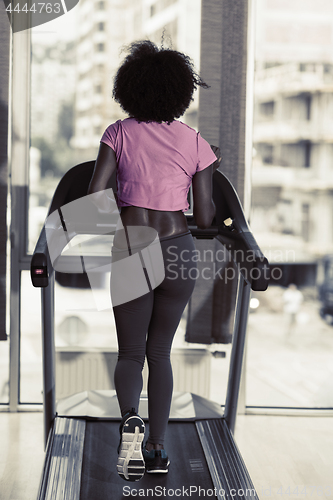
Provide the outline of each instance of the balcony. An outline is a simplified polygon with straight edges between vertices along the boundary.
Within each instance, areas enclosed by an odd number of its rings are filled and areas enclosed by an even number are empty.
[[[256,122],[253,129],[253,143],[264,142],[289,144],[307,140],[316,143],[320,142],[333,143],[333,122],[329,121],[320,123],[312,121],[286,120],[275,120],[273,118],[257,122]]]
[[[319,64],[306,65],[303,72],[300,68],[300,64],[296,63],[292,63],[256,71],[255,88],[255,96],[262,101],[269,100],[280,94],[287,96],[296,95],[302,93],[327,92],[333,92],[333,75],[332,71],[325,71],[325,65]]]
[[[333,172],[330,177],[325,177],[325,179],[321,179],[317,177],[312,169],[311,169],[277,166],[266,166],[254,160],[252,172],[252,187],[260,187],[271,186],[292,189],[303,192],[324,191],[333,190]]]

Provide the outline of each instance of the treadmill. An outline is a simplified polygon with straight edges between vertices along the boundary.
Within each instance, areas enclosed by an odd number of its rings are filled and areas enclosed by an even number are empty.
[[[103,220],[96,224],[96,214],[92,214],[91,220],[67,220],[65,207],[86,197],[95,162],[89,161],[71,168],[60,181],[53,197],[45,224],[42,229],[31,260],[31,277],[33,286],[41,288],[42,315],[44,432],[46,455],[37,500],[94,500],[121,499],[129,497],[168,498],[174,497],[199,499],[205,497],[221,500],[228,499],[259,498],[233,436],[235,424],[251,289],[255,291],[266,291],[270,277],[269,264],[257,244],[246,221],[237,193],[225,175],[217,170],[213,176],[213,196],[216,207],[216,215],[210,229],[198,229],[192,215],[186,216],[193,237],[203,239],[216,239],[223,245],[237,272],[238,285],[226,401],[223,407],[200,396],[189,393],[174,393],[166,437],[170,465],[168,474],[147,474],[138,482],[128,482],[119,477],[116,470],[120,415],[115,391],[85,391],[56,402],[55,393],[54,296],[55,269],[76,273],[86,273],[88,267],[95,270],[103,264],[108,265],[110,258],[91,255],[84,258],[61,255],[61,251],[74,236],[80,234],[99,234],[102,226],[104,233],[113,234],[115,228],[107,214],[99,215]],[[148,419],[147,395],[143,393],[140,400],[139,413],[144,420]],[[59,241],[56,258],[50,254],[48,241],[50,234]],[[108,187],[116,191],[115,175],[110,179]]]

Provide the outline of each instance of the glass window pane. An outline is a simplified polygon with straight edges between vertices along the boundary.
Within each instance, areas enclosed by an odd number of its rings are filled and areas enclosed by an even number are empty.
[[[9,339],[6,341],[0,341],[0,361],[1,359],[0,366],[0,404],[9,404]]]
[[[97,277],[93,293],[86,275],[73,275],[56,273],[55,300],[55,334],[56,356],[56,398],[62,398],[74,393],[94,389],[108,389],[113,388],[113,370],[117,348],[113,314],[110,308],[98,311],[97,306],[103,307],[109,303],[109,273],[100,273]]]
[[[21,328],[20,351],[20,395],[19,399],[21,403],[42,403],[43,398],[42,377],[42,348],[41,325],[41,289],[32,287],[29,271],[21,271]]]
[[[112,97],[112,85],[115,72],[125,54],[119,51],[125,44],[147,37],[161,45],[163,30],[165,44],[171,43],[173,48],[182,50],[192,57],[197,68],[199,69],[200,39],[192,34],[200,27],[200,0],[193,1],[188,10],[173,8],[175,1],[157,2],[153,22],[143,2],[132,1],[121,3],[111,0],[96,2],[79,2],[77,6],[66,14],[42,26],[32,28],[31,106],[30,196],[29,201],[29,240],[28,251],[32,252],[47,212],[48,207],[56,186],[63,174],[76,164],[95,159],[98,151],[100,139],[106,127],[111,123],[126,116]],[[184,117],[184,121],[195,127],[197,123],[198,91]],[[162,13],[168,9],[168,22],[166,26]],[[177,27],[181,21],[184,31],[181,36]]]
[[[165,23],[163,12],[168,10],[168,20],[164,36],[164,44],[183,51],[190,55],[199,70],[200,37],[192,34],[200,32],[200,0],[190,2],[188,10],[178,9],[176,0],[158,1],[154,13],[147,9],[145,3],[136,1],[122,2],[110,0],[95,2],[82,1],[67,14],[42,26],[32,29],[31,110],[30,190],[29,205],[29,240],[28,251],[32,252],[45,219],[52,196],[61,177],[74,165],[95,159],[98,151],[100,139],[106,127],[111,123],[126,116],[119,106],[112,98],[112,84],[114,75],[124,54],[119,51],[125,45],[135,40],[149,38],[161,45]],[[93,293],[84,275],[57,275],[55,290],[56,311],[55,318],[55,329],[57,372],[57,398],[71,393],[73,388],[68,382],[71,378],[77,384],[75,389],[104,388],[113,382],[112,364],[117,356],[114,322],[112,311],[97,311],[96,301],[107,301],[109,296],[108,283],[110,277],[101,275],[99,284]],[[36,321],[37,309],[40,305],[40,295],[32,302],[36,290],[29,296],[32,287],[27,284],[28,274],[22,272],[22,314],[27,324],[22,326],[21,379],[21,401],[41,401],[41,357],[36,356],[40,333]],[[191,126],[197,127],[198,96],[197,92],[195,98],[183,120]],[[184,316],[177,334],[175,345],[187,349],[184,341],[186,316]],[[183,26],[182,34],[178,26]]]
[[[257,4],[256,37],[255,106],[253,135],[252,198],[251,227],[258,242],[272,265],[272,278],[270,288],[265,293],[253,295],[259,300],[259,307],[250,315],[247,361],[247,406],[333,407],[331,360],[333,348],[332,323],[333,316],[331,267],[330,261],[333,250],[333,208],[332,187],[333,143],[331,138],[333,99],[332,87],[333,61],[331,39],[328,34],[327,14],[332,15],[333,5],[311,2],[306,5],[292,1],[293,6],[283,2],[258,0]]]
[[[66,15],[47,23],[47,30],[37,27],[32,29],[31,97],[31,137],[29,187],[29,234],[28,251],[32,252],[45,219],[49,205],[57,185],[63,174],[73,166],[81,161],[80,156],[73,147],[71,141],[73,137],[75,124],[74,113],[74,108],[76,85],[76,43],[75,39],[76,27],[76,15],[74,9]]]
[[[318,303],[312,295],[310,290],[302,290],[304,301],[298,313],[293,317],[292,313],[282,311],[283,295],[286,289],[281,287],[272,287],[265,297],[259,298],[260,304],[256,312],[250,315],[249,322],[247,360],[247,405],[252,406],[295,407],[333,407],[332,386],[332,352],[333,348],[332,325],[325,323],[319,315]]]

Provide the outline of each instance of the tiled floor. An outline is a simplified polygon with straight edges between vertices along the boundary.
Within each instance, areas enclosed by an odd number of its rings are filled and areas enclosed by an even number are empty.
[[[38,488],[44,459],[43,440],[43,412],[8,413],[0,412],[0,426],[1,432],[0,443],[0,500],[34,500],[37,496]]]
[[[236,430],[236,440],[246,463],[260,499],[281,500],[317,500],[333,497],[333,478],[332,474],[333,456],[333,417],[296,417],[274,416],[238,416]],[[36,498],[44,458],[43,445],[43,413],[11,413],[0,412],[1,445],[0,450],[0,500],[32,500]]]
[[[236,427],[236,441],[247,466],[256,489],[260,500],[314,500],[333,497],[333,417],[315,417],[271,416],[264,415],[258,416],[238,416]]]

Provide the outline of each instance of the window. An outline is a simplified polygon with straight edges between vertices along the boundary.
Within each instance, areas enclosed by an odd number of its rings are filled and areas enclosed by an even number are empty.
[[[311,141],[307,140],[308,141],[304,141],[304,167],[309,168],[311,165],[311,150],[312,144],[311,146]]]
[[[71,166],[96,156],[100,136],[106,124],[119,117],[119,109],[107,100],[110,92],[105,92],[102,104],[94,105],[94,93],[99,94],[108,87],[111,70],[118,64],[117,57],[118,47],[131,41],[128,26],[121,32],[119,18],[112,21],[119,26],[119,31],[110,30],[107,41],[98,43],[94,38],[96,31],[105,32],[108,21],[97,21],[83,9],[85,20],[81,25],[73,48],[57,41],[51,51],[47,47],[52,36],[51,25],[45,46],[39,47],[43,38],[40,33],[33,38],[32,49],[38,60],[32,62],[31,111],[31,150],[29,200],[29,238],[32,250],[44,221],[51,197],[60,178]],[[260,299],[260,308],[250,316],[249,337],[249,349],[247,355],[247,405],[296,406],[329,406],[331,386],[331,351],[325,343],[332,330],[319,322],[315,300],[306,299],[305,308],[310,317],[309,325],[300,325],[288,345],[284,336],[283,311],[279,303],[283,290],[276,286],[269,289]],[[256,187],[265,197],[266,204],[262,210],[260,231],[253,227],[263,249],[267,240],[268,259],[277,264],[286,265],[282,258],[286,255],[287,265],[306,255],[307,243],[324,253],[327,233],[314,242],[315,225],[310,226],[310,216],[315,217],[317,192],[311,197],[299,192],[300,176],[309,174],[300,168],[318,162],[313,153],[311,160],[311,136],[301,136],[280,137],[272,118],[280,114],[280,102],[294,92],[281,94],[287,85],[306,75],[309,70],[305,65],[301,75],[298,64],[293,66],[296,76],[294,81],[289,76],[289,59],[285,65],[267,62],[267,89],[272,75],[285,86],[276,86],[276,96],[268,92],[258,97],[260,114],[271,121],[255,146],[263,162],[272,165],[260,172],[260,184]],[[57,282],[56,287],[57,314],[56,339],[60,354],[83,342],[93,350],[114,347],[116,339],[112,317],[90,311],[92,300],[91,291],[78,286],[76,290]],[[21,369],[21,402],[41,402],[40,309],[39,290],[32,290],[27,265],[27,256],[24,264],[19,263],[18,272],[22,274],[21,289]],[[313,115],[318,116],[317,97],[305,96],[301,85],[296,94],[302,98],[301,126],[291,114],[297,133]],[[163,15],[163,9],[173,4],[175,0],[161,0],[150,3],[145,15]],[[7,368],[4,362],[0,372],[1,389],[0,402],[8,401]],[[177,17],[167,27],[168,33],[172,35],[174,48],[177,42]],[[322,158],[317,159],[329,170],[332,163],[328,158],[329,148],[324,145]],[[144,36],[145,22],[139,15],[135,40]],[[108,48],[107,43],[115,49],[113,58],[96,57],[96,53],[104,53]],[[1,343],[0,356],[8,357],[8,343]],[[96,0],[95,9],[105,11],[109,4]],[[326,113],[332,113],[328,106],[323,106],[321,123],[325,123]],[[77,17],[77,10],[89,4],[79,2],[77,9],[73,9],[73,16]],[[302,235],[304,253],[296,254]],[[328,229],[332,223],[331,211],[325,219]],[[332,66],[325,66],[326,77],[333,74]],[[119,9],[125,8],[133,2],[118,2]],[[325,342],[316,334],[316,330],[325,332]],[[68,40],[69,31],[66,25],[63,40]],[[326,196],[332,202],[328,185]],[[38,78],[39,66],[44,80]],[[40,127],[41,118],[48,120]],[[290,123],[285,123],[285,130],[289,130]],[[105,280],[105,294],[109,291]],[[282,170],[283,160],[288,164]],[[84,309],[78,311],[78,303]],[[66,20],[72,15],[69,10]],[[99,59],[104,62],[99,67]],[[316,357],[313,349],[316,344]],[[81,38],[83,27],[85,35]]]
[[[253,162],[251,227],[273,269],[280,267],[281,281],[273,281],[260,300],[260,306],[249,319],[247,362],[247,405],[261,405],[293,407],[332,407],[328,394],[333,391],[329,360],[332,356],[332,344],[327,344],[322,332],[332,333],[332,326],[325,323],[318,313],[323,306],[318,299],[316,271],[320,261],[319,256],[330,255],[332,251],[333,233],[332,191],[329,179],[333,176],[333,149],[326,143],[332,128],[332,69],[325,56],[318,53],[318,57],[309,56],[309,49],[316,46],[310,42],[310,33],[312,29],[320,33],[322,25],[318,17],[322,8],[317,1],[305,2],[257,1],[256,26],[257,36],[255,81],[254,90],[256,106],[253,127],[254,147],[258,153]],[[294,283],[301,288],[304,299],[291,329],[283,293],[290,283]],[[270,29],[271,19],[283,17],[285,24],[275,28],[274,36]],[[273,163],[270,168],[262,168],[262,164],[270,160],[269,148],[274,147]],[[265,196],[272,202],[270,206],[258,207],[258,201]],[[279,197],[274,199],[270,191],[273,187],[280,190]],[[332,41],[322,42],[328,49]],[[286,38],[287,31],[293,35]]]
[[[258,143],[256,147],[259,157],[260,157],[263,164],[273,164],[274,148],[272,144],[262,143]]]
[[[271,116],[270,117],[274,115],[275,105],[274,101],[268,101],[270,102],[266,102],[260,103],[260,114],[267,117],[267,116]]]
[[[305,96],[306,115],[306,119],[309,121],[311,118],[311,108],[312,98],[311,94],[308,94],[306,95]]]
[[[174,4],[178,1],[176,0],[157,0],[155,3],[150,6],[150,17],[152,17],[158,13],[166,9],[173,4]]]
[[[302,206],[302,210],[301,231],[301,235],[304,241],[308,242],[310,238],[310,207],[309,203],[303,203]]]

